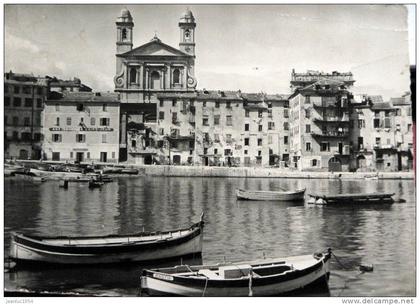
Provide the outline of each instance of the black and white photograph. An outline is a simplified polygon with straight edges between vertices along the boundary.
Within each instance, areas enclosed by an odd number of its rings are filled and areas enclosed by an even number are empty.
[[[237,303],[239,297],[276,297],[273,302],[345,304],[416,304],[416,219],[416,4],[308,3],[83,3],[21,3],[3,3],[3,183],[3,296],[6,303],[42,304],[47,296],[54,305],[73,298],[111,302],[150,302],[158,297],[206,297],[206,303],[219,301],[216,297],[226,297]]]

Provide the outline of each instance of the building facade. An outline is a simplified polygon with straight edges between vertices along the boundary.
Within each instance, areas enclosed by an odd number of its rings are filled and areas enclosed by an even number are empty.
[[[43,130],[44,136],[43,151],[45,160],[73,162],[117,162],[119,158],[119,103],[118,94],[112,93],[88,92],[65,92],[61,93],[52,94],[51,98],[45,101]]]
[[[351,73],[340,73],[336,72],[331,74],[309,72],[305,75],[302,73],[298,74],[292,71],[291,87],[295,89],[294,93],[289,97],[291,115],[290,136],[291,141],[290,146],[292,162],[292,167],[302,170],[323,171],[347,171],[350,167],[350,131],[349,127],[350,105],[349,101],[352,97],[347,87],[354,83]]]
[[[10,72],[4,74],[4,141],[5,145],[4,150],[5,158],[26,159],[41,159],[41,143],[43,139],[42,130],[42,112],[45,100],[48,93],[48,80],[45,78],[36,77],[30,74],[21,74]]]

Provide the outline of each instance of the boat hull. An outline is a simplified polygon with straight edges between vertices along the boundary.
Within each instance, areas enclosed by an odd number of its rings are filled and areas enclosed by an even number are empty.
[[[328,284],[329,274],[329,261],[330,257],[329,255],[306,270],[297,270],[286,274],[261,278],[246,279],[240,280],[212,280],[212,279],[197,281],[192,280],[169,275],[155,273],[148,270],[143,271],[141,279],[141,289],[142,293],[152,296],[162,296],[169,295],[186,296],[233,297],[256,296],[276,296],[291,293],[313,285]]]
[[[300,201],[304,200],[305,189],[297,190],[293,192],[289,192],[257,191],[250,191],[239,189],[236,190],[236,195],[239,200],[245,200],[268,201]]]
[[[145,262],[199,254],[202,252],[202,226],[199,226],[188,235],[181,238],[168,241],[162,240],[150,243],[140,245],[133,243],[130,244],[129,238],[126,238],[126,242],[121,242],[116,245],[112,245],[104,247],[72,247],[66,246],[64,250],[63,247],[41,245],[20,239],[18,236],[13,236],[11,244],[10,255],[11,259],[18,262],[31,263],[66,264],[66,265],[83,264],[99,264],[122,263]]]

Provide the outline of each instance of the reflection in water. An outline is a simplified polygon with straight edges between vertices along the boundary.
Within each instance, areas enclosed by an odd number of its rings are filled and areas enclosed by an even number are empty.
[[[105,185],[100,189],[89,190],[86,184],[71,184],[68,190],[58,189],[58,183],[51,181],[37,186],[26,181],[5,180],[5,249],[9,247],[9,231],[16,230],[31,234],[54,235],[59,234],[80,235],[125,234],[145,230],[166,230],[188,226],[199,219],[201,212],[205,213],[206,226],[204,230],[203,263],[211,263],[255,259],[264,257],[287,256],[311,253],[331,247],[344,265],[353,267],[361,263],[372,263],[375,267],[374,272],[361,275],[356,271],[350,271],[335,261],[331,262],[330,294],[334,296],[357,295],[412,296],[415,292],[415,202],[413,181],[380,180],[360,181],[296,179],[210,178],[126,177]],[[16,273],[5,274],[6,288],[24,287],[36,289],[74,291],[89,293],[110,293],[116,295],[136,295],[139,282],[139,265],[130,268],[113,266],[100,268],[83,268],[39,270],[21,270]],[[404,198],[407,202],[393,205],[356,207],[309,206],[301,202],[236,201],[235,188],[245,188],[259,190],[273,190],[306,188],[308,193],[326,193],[395,192],[397,198]]]

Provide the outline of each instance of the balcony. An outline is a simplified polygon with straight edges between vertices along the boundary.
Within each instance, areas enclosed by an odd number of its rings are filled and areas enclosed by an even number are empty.
[[[390,144],[374,144],[373,148],[375,149],[373,150],[396,150],[396,147],[394,145]]]
[[[158,151],[156,148],[152,147],[144,147],[146,148],[138,147],[130,147],[128,151],[128,153],[132,154],[145,155],[155,155],[159,152]]]
[[[345,132],[325,132],[319,133],[311,132],[311,135],[314,137],[331,138],[333,137],[344,138],[349,136],[349,132],[347,131]]]
[[[188,118],[188,122],[193,125],[195,125],[195,116],[191,114],[190,114]]]
[[[315,117],[314,122],[325,123],[338,123],[336,124],[345,123],[349,123],[350,121],[349,117],[347,116],[339,117],[333,116],[335,117],[328,117],[326,116],[322,118],[316,118]]]

